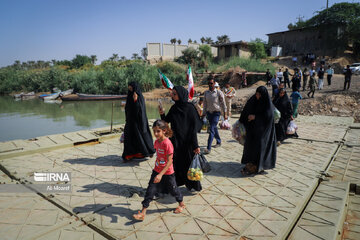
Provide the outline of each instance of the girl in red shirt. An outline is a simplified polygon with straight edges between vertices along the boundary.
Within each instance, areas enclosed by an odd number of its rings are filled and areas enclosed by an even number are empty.
[[[168,137],[172,137],[172,132],[168,125],[165,121],[161,120],[156,120],[153,125],[153,130],[156,140],[154,146],[157,155],[155,164],[144,199],[142,202],[143,207],[141,213],[140,211],[132,216],[137,220],[144,220],[148,206],[157,192],[161,192],[164,188],[173,196],[174,196],[179,205],[174,211],[174,213],[181,213],[185,206],[183,202],[183,197],[177,186],[175,178],[173,163],[173,155],[174,149],[172,144]]]

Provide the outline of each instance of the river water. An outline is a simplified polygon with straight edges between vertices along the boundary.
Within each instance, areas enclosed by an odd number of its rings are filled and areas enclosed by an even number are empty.
[[[7,141],[17,139],[28,139],[40,136],[69,132],[108,126],[111,125],[112,101],[88,101],[53,103],[46,103],[40,99],[36,99],[15,101],[11,96],[0,96],[0,141]],[[120,124],[125,123],[125,110],[120,101],[114,101],[114,107],[113,124]],[[158,101],[147,101],[146,106],[148,119],[154,119],[159,118],[158,107]],[[168,110],[171,105],[163,103],[164,107]]]

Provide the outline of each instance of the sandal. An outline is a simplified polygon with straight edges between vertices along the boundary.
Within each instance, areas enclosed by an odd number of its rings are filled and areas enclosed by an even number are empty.
[[[137,220],[142,221],[145,219],[145,215],[139,211],[138,210],[138,214],[134,214],[133,217],[133,218]]]
[[[181,206],[179,205],[174,211],[175,214],[178,214],[182,212],[186,207],[185,205]]]

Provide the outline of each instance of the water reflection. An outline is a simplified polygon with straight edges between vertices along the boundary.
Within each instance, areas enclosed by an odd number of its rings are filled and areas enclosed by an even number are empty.
[[[0,99],[0,141],[5,141],[15,139],[26,139],[46,135],[67,132],[106,126],[110,125],[111,121],[112,103],[114,102],[114,107],[113,124],[120,124],[125,122],[125,110],[122,101],[97,101],[76,102],[46,103],[39,99],[35,99],[24,101],[16,101],[11,97],[3,95]],[[148,119],[159,118],[157,107],[157,101],[146,101]],[[171,104],[163,104],[168,109]]]

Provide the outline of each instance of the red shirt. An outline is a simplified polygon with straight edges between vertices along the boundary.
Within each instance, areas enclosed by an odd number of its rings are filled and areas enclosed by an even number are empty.
[[[167,161],[167,155],[173,154],[174,150],[173,146],[171,142],[168,138],[166,138],[161,142],[157,140],[156,140],[154,144],[154,148],[156,149],[156,153],[157,155],[154,170],[158,173],[160,173],[166,165]],[[170,175],[174,173],[174,171],[173,164],[171,164],[167,171],[163,174],[166,175]]]

